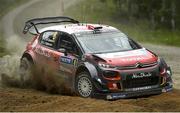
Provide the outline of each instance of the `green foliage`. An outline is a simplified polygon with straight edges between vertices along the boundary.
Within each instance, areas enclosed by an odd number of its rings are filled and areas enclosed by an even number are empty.
[[[127,34],[133,39],[143,42],[147,42],[152,43],[169,45],[178,46],[180,46],[180,34],[179,30],[175,30],[173,31],[166,28],[161,27],[157,29],[152,29],[151,23],[150,23],[149,19],[141,19],[144,17],[137,17],[130,17],[130,19],[126,13],[122,14],[121,12],[117,12],[116,8],[120,8],[119,7],[118,3],[112,5],[113,2],[111,2],[111,5],[109,5],[109,2],[114,0],[87,0],[89,1],[84,1],[73,6],[67,10],[66,9],[65,15],[68,16],[72,17],[81,21],[82,22],[98,23],[110,25],[116,27],[121,30]],[[124,9],[122,4],[121,8],[125,11],[129,9]],[[136,12],[136,8],[133,8],[134,12]],[[127,0],[123,0],[121,1],[125,1]],[[149,0],[147,0],[148,3]],[[108,2],[105,1],[110,1]]]
[[[10,10],[21,3],[25,2],[27,0],[0,0],[0,18],[4,15]]]
[[[124,19],[128,19],[132,18],[137,19],[145,19],[150,20],[151,26],[151,28],[156,29],[161,28],[161,27],[174,30],[176,29],[180,29],[179,25],[180,25],[179,19],[180,13],[180,9],[177,7],[180,5],[180,1],[178,0],[107,0],[110,1],[115,1],[113,2],[117,7],[115,13],[122,16]]]

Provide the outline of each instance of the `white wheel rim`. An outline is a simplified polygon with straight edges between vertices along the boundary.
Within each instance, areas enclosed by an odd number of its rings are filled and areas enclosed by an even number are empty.
[[[92,89],[92,84],[90,80],[88,79],[90,78],[85,77],[81,77],[78,82],[78,90],[81,96],[85,97],[89,97],[91,95]]]

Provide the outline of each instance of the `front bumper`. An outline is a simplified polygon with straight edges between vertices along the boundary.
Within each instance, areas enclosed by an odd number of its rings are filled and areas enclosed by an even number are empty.
[[[152,95],[160,94],[166,92],[172,91],[173,88],[172,85],[168,85],[170,86],[166,86],[162,88],[161,87],[157,88],[150,89],[137,91],[120,92],[112,93],[106,93],[108,94],[101,93],[97,93],[94,95],[101,97],[99,98],[103,98],[109,100],[123,99],[127,98],[138,97]]]
[[[116,90],[111,90],[107,83],[108,83],[110,82],[108,81],[104,80],[104,81],[99,80],[101,79],[96,79],[96,82],[94,82],[100,84],[95,86],[100,86],[95,88],[97,88],[97,93],[96,91],[95,95],[101,97],[99,98],[104,98],[108,100],[122,99],[127,98],[143,96],[150,95],[160,94],[164,92],[168,92],[172,90],[173,89],[173,85],[172,78],[171,79],[172,73],[170,67],[167,67],[166,74],[167,75],[161,76],[159,74],[159,65],[156,65],[156,66],[148,68],[145,68],[141,70],[140,69],[131,71],[127,71],[119,72],[121,76],[121,81],[109,81],[111,82],[109,83],[113,83],[117,84],[115,86],[111,85],[116,88],[114,89]],[[131,81],[126,84],[123,84],[127,82],[126,80],[130,80],[126,78],[129,76],[127,75],[134,73],[140,73],[142,72],[152,72],[153,74],[152,78],[153,77],[157,77],[155,79],[159,80],[154,82],[151,80],[153,79],[142,79],[141,81],[137,80],[137,82],[133,81]],[[144,80],[147,83],[151,83],[153,84],[144,84]],[[138,83],[142,83],[143,85],[139,84],[141,85],[137,86]],[[131,84],[131,85],[127,87],[124,87],[128,84],[128,85]],[[119,84],[120,82],[120,88],[119,86],[118,82]],[[135,79],[130,79],[133,80]],[[130,83],[134,83],[132,84]]]

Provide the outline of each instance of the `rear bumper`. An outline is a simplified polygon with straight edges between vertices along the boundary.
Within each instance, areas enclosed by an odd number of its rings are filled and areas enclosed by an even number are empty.
[[[103,94],[97,93],[96,95],[102,98],[104,98],[108,100],[124,99],[127,98],[138,97],[152,95],[160,94],[164,92],[167,92],[172,91],[173,87],[171,86],[167,86],[162,88],[157,88],[145,90],[137,91],[120,92],[116,93],[111,93]]]

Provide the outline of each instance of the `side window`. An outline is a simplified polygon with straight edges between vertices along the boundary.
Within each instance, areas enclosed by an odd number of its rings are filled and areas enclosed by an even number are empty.
[[[40,42],[41,44],[46,46],[49,47],[54,48],[55,47],[55,43],[59,34],[58,32],[50,31],[46,31],[48,32],[44,32],[42,35]]]
[[[66,34],[62,33],[59,37],[58,44],[58,48],[57,46],[58,49],[62,48],[66,49],[67,52],[74,54],[79,55],[79,51],[76,44],[75,43],[71,37]]]

